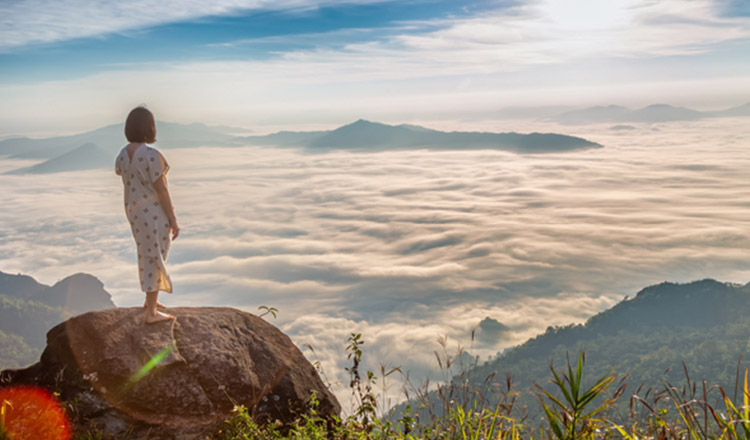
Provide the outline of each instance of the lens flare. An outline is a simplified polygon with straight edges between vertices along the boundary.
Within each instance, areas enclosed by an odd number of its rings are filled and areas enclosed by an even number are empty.
[[[16,386],[0,389],[0,438],[6,438],[10,440],[68,440],[72,438],[72,432],[70,424],[64,410],[55,397],[48,391],[44,389],[26,386]]]
[[[142,379],[152,370],[162,362],[175,348],[174,344],[170,344],[155,355],[138,371],[130,377],[130,384],[134,384]]]

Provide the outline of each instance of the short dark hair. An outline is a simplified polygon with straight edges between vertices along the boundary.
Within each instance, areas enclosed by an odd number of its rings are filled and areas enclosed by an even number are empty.
[[[128,141],[131,142],[154,143],[156,140],[156,133],[154,116],[149,110],[142,106],[140,106],[133,109],[129,114],[126,120],[125,127],[125,135]]]

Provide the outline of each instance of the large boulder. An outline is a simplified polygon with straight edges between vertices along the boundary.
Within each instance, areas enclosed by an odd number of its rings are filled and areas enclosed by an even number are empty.
[[[39,385],[59,392],[61,399],[77,406],[75,422],[81,430],[96,429],[109,434],[129,433],[127,438],[196,438],[213,430],[217,424],[230,416],[236,405],[245,405],[260,423],[275,420],[288,422],[308,410],[312,392],[319,402],[318,413],[327,416],[339,415],[340,405],[321,380],[315,369],[286,335],[259,317],[232,308],[169,308],[177,320],[145,326],[142,308],[117,308],[87,313],[70,319],[49,330],[47,344],[39,363],[23,370],[7,370],[0,373],[0,386],[19,384]]]

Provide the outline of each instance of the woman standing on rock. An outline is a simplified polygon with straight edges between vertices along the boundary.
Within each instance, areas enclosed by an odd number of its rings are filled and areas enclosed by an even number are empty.
[[[180,230],[176,220],[166,180],[166,174],[170,167],[160,152],[148,145],[156,141],[156,129],[153,114],[144,107],[137,107],[131,111],[127,118],[125,126],[125,134],[129,144],[124,147],[116,159],[115,168],[116,174],[121,176],[124,186],[124,199],[125,209],[137,247],[140,287],[146,294],[146,325],[174,319],[172,315],[161,312],[156,307],[165,307],[157,301],[159,290],[172,294],[172,284],[165,265],[171,242],[178,237]]]

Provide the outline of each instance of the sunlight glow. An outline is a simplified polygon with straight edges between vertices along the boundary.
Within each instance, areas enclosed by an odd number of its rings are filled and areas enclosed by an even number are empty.
[[[551,20],[558,25],[560,29],[579,31],[603,30],[626,25],[631,21],[634,12],[633,7],[639,2],[632,0],[604,1],[598,0],[579,0],[573,3],[565,0],[548,0],[541,8]]]

